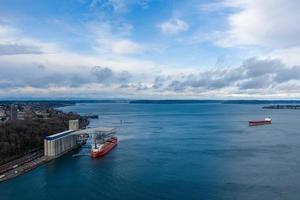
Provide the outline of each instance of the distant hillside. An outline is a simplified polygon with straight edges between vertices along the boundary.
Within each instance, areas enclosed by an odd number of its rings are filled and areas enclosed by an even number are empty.
[[[129,102],[132,104],[185,104],[200,103],[198,104],[205,103],[213,103],[232,104],[300,104],[300,101],[296,100],[133,100]]]
[[[130,104],[183,104],[200,103],[221,103],[221,101],[211,100],[134,100],[130,101]]]
[[[300,105],[295,104],[293,105],[278,105],[264,106],[263,109],[289,109],[298,110],[300,109]]]

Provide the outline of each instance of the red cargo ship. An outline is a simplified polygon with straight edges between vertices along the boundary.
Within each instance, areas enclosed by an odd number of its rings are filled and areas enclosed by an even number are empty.
[[[105,140],[102,144],[94,144],[96,145],[92,148],[91,152],[91,156],[92,158],[96,158],[104,156],[106,154],[111,150],[117,145],[118,141],[117,137],[113,136],[111,137],[110,138]]]
[[[272,122],[271,118],[265,118],[264,120],[254,121],[249,121],[249,126],[254,126],[265,125],[273,123]]]

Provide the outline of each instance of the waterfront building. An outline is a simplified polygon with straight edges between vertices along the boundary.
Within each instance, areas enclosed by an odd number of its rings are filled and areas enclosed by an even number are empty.
[[[18,111],[17,114],[17,119],[20,120],[25,120],[26,114],[26,112],[24,112]]]
[[[10,107],[10,112],[9,119],[15,121],[13,120],[17,120],[17,115],[18,113],[17,106],[12,104]]]
[[[1,109],[0,112],[0,123],[3,122],[5,122],[7,120],[7,116],[5,112],[5,110]]]
[[[73,130],[68,130],[66,131],[49,136],[48,135],[44,141],[44,155],[50,157],[56,157],[61,155],[77,147],[78,146],[77,141],[77,135],[75,134],[70,134],[74,132]]]
[[[47,136],[44,140],[44,155],[47,156],[52,157],[56,157],[61,155],[79,146],[77,142],[78,138],[78,134],[72,134],[77,130],[79,130],[79,120],[69,120],[69,130],[58,133],[53,135]]]
[[[78,130],[79,128],[79,120],[69,120],[69,129],[72,130]]]
[[[37,117],[38,118],[44,119],[48,119],[50,114],[50,113],[42,111],[36,111],[35,114]]]

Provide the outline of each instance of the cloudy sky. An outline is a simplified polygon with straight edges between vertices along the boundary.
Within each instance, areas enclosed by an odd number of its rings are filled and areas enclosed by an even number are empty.
[[[300,97],[300,1],[290,0],[123,0],[0,0],[0,98],[97,98],[136,98],[161,99],[172,98],[205,99],[294,99]]]

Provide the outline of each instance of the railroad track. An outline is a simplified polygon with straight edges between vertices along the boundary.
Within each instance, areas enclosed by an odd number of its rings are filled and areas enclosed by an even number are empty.
[[[10,162],[0,166],[0,175],[5,173],[16,168],[34,160],[38,158],[43,156],[43,150],[41,150],[31,153],[28,154],[18,159],[14,160]]]

